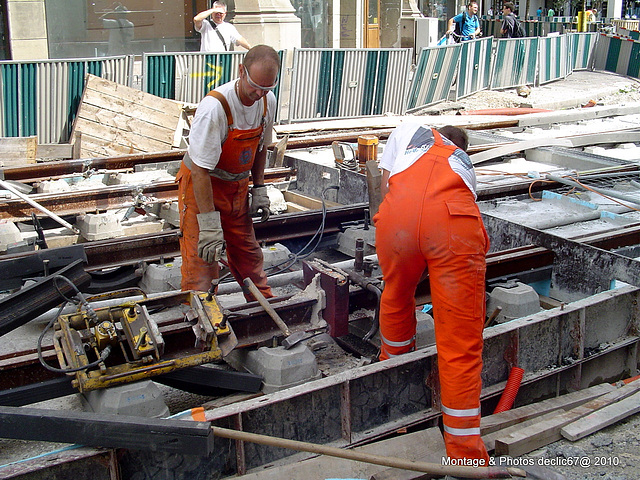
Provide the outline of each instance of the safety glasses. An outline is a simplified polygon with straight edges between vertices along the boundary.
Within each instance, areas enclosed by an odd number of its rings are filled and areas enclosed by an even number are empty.
[[[246,79],[249,84],[252,88],[257,89],[268,92],[276,88],[278,84],[278,79],[276,79],[276,81],[273,85],[269,86],[262,86],[255,83],[251,78],[248,72],[248,68],[247,67],[243,65],[243,69],[246,76]]]

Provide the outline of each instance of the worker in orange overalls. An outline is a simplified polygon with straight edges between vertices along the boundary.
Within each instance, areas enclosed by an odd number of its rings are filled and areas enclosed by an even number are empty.
[[[270,202],[264,182],[264,172],[266,161],[266,144],[270,144],[277,99],[271,91],[276,87],[280,65],[279,55],[272,47],[258,44],[247,52],[239,69],[239,77],[211,91],[198,105],[189,134],[189,145],[176,179],[179,183],[179,203],[181,236],[180,243],[182,258],[182,290],[208,291],[212,280],[219,277],[219,261],[225,244],[229,266],[236,280],[243,286],[243,279],[249,277],[265,297],[273,297],[263,267],[263,254],[256,239],[250,214],[262,211],[264,221],[268,217]],[[249,202],[249,177],[251,173],[253,184]],[[246,299],[253,300],[252,295],[245,291]]]
[[[380,309],[381,361],[413,350],[415,346],[416,324],[415,290],[424,272],[428,269],[434,316],[445,442],[448,457],[487,460],[488,455],[480,434],[480,401],[483,339],[482,335],[485,316],[485,257],[490,244],[476,202],[476,179],[472,164],[467,154],[468,139],[464,130],[454,127],[443,127],[440,131],[417,124],[402,124],[391,133],[381,158],[383,202],[374,218],[376,228],[376,249],[384,280]]]

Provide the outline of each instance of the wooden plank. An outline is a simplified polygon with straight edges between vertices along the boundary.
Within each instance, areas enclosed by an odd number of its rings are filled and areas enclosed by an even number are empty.
[[[37,151],[37,136],[32,136],[30,137],[4,137],[0,138],[0,160],[4,162],[10,162],[13,160],[19,160],[28,163],[35,163]]]
[[[273,166],[277,168],[283,166],[284,155],[285,155],[287,144],[289,138],[289,134],[287,132],[281,140],[277,142],[274,148],[273,155],[274,153],[274,161]]]
[[[532,404],[516,408],[503,412],[485,417],[481,418],[481,435],[485,435],[524,421],[533,418],[561,409],[566,410],[576,407],[612,391],[617,390],[615,386],[605,383],[567,394]]]
[[[106,143],[103,139],[94,137],[84,134],[82,144],[82,157],[86,158],[99,157],[106,157],[123,155],[147,153],[132,146],[126,146],[113,143]]]
[[[551,419],[520,430],[520,431],[495,440],[495,455],[504,455],[519,456],[556,441],[562,438],[560,431],[563,427],[597,410],[636,393],[640,388],[640,380],[636,380],[602,396],[558,415]]]
[[[561,429],[561,435],[568,440],[575,441],[636,413],[640,412],[640,392],[639,392],[627,398],[605,407],[574,422],[567,425]]]
[[[140,107],[146,107],[160,113],[164,113],[173,111],[178,112],[181,110],[181,102],[163,98],[143,92],[139,90],[102,78],[88,74],[87,78],[86,87],[89,90],[94,90],[103,94],[115,96],[123,102]]]
[[[120,113],[131,121],[135,120],[148,123],[155,126],[162,127],[173,130],[177,122],[176,118],[180,113],[180,108],[175,108],[162,111],[131,103],[125,102],[121,99],[115,96],[96,92],[87,88],[83,97],[82,104],[77,115],[83,116],[84,115],[90,116],[97,112],[114,113]],[[135,108],[135,118],[131,114],[130,108]]]
[[[154,138],[140,135],[134,132],[132,132],[91,121],[85,121],[83,125],[83,137],[92,137],[95,139],[102,139],[105,144],[112,144],[128,146],[140,151],[163,151],[170,150],[172,144],[171,139],[165,136],[164,138]]]
[[[160,98],[150,94],[88,74],[86,85],[76,119],[73,126],[72,139],[78,134],[82,134],[82,141],[80,147],[81,158],[162,151],[171,150],[181,117],[182,103]]]
[[[492,432],[481,436],[489,453],[493,452],[495,448],[495,443],[496,439],[509,435],[522,429],[543,421],[545,421],[557,415],[557,410],[534,418],[531,418],[520,423],[509,426],[503,429]]]
[[[213,434],[208,422],[187,422],[182,420],[162,419],[81,412],[2,406],[0,410],[0,438],[6,438],[79,444],[89,446],[112,448],[129,448],[137,450],[162,451],[172,453],[209,455],[213,450]]]
[[[470,158],[474,166],[493,159],[506,155],[534,148],[549,146],[561,146],[572,147],[572,142],[568,139],[558,138],[540,137],[498,147],[471,155]]]
[[[172,141],[175,128],[177,122],[175,118],[173,120],[173,126],[169,123],[157,118],[157,116],[150,115],[149,112],[140,111],[136,118],[132,118],[129,114],[116,111],[112,111],[89,104],[83,104],[82,110],[79,114],[80,118],[117,129],[131,132],[152,138],[158,138],[159,134],[166,135],[167,141]]]
[[[302,212],[306,212],[310,210],[309,208],[304,207],[292,202],[286,202],[287,208],[287,213]]]
[[[73,145],[69,144],[38,144],[37,149],[38,158],[43,159],[68,159],[73,158]]]
[[[285,199],[285,201],[294,203],[306,208],[311,209],[322,209],[322,201],[316,198],[304,195],[297,192],[289,191],[283,191],[283,195]],[[331,201],[325,200],[325,206],[330,207],[341,206],[341,204]]]

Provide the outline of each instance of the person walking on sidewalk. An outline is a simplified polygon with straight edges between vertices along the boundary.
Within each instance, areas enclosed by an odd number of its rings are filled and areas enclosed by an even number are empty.
[[[448,457],[458,459],[478,459],[480,466],[488,466],[488,454],[480,435],[480,405],[483,335],[485,316],[485,280],[486,258],[489,242],[476,201],[476,179],[472,163],[465,151],[468,146],[467,132],[456,127],[444,127],[438,130],[419,124],[402,124],[391,133],[381,159],[383,200],[374,219],[376,230],[376,249],[385,284],[380,302],[380,317],[381,361],[412,351],[415,347],[416,317],[415,289],[424,273],[428,270],[434,317],[445,443]]]

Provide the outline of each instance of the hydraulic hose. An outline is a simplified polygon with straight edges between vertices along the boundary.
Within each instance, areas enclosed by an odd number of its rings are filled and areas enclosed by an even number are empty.
[[[513,404],[519,389],[524,372],[523,368],[513,366],[511,370],[505,388],[499,401],[493,413],[494,414],[510,410]]]

